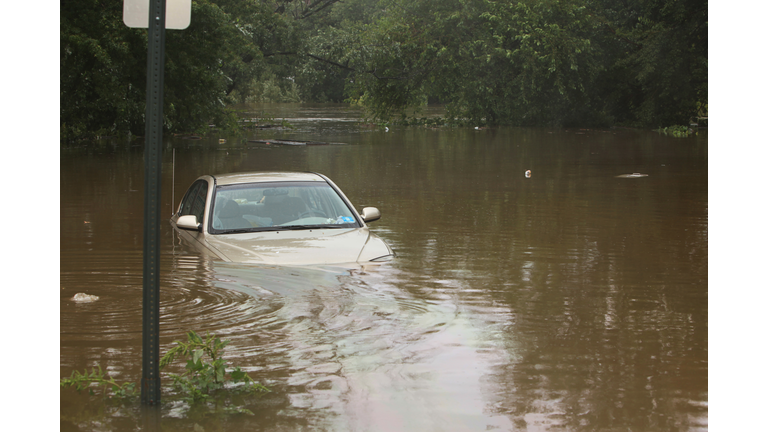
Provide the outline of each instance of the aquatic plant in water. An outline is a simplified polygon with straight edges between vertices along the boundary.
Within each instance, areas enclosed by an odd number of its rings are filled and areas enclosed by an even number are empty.
[[[87,367],[83,373],[76,370],[71,374],[69,378],[62,378],[60,384],[61,387],[74,387],[78,392],[87,389],[90,395],[94,395],[93,384],[97,386],[101,386],[102,391],[106,396],[108,387],[113,396],[121,398],[133,397],[135,394],[136,383],[123,383],[122,385],[116,382],[113,377],[107,376],[98,364],[88,373]]]
[[[226,362],[220,355],[221,350],[229,344],[229,340],[222,340],[214,335],[207,334],[205,340],[191,330],[187,335],[187,342],[176,341],[177,346],[168,351],[160,361],[160,368],[162,369],[173,362],[177,356],[187,358],[185,372],[180,375],[176,374],[170,374],[175,387],[179,388],[192,401],[207,400],[211,392],[226,388],[230,391],[261,392],[270,391],[265,387],[252,380],[248,374],[237,367],[229,371],[226,370]]]
[[[666,135],[670,135],[674,137],[681,138],[686,137],[692,133],[692,131],[689,127],[682,125],[676,125],[664,128],[660,128],[657,130],[658,132]]]
[[[160,360],[160,370],[178,360],[186,360],[185,371],[181,374],[169,374],[173,381],[174,387],[179,390],[182,400],[193,403],[206,401],[214,394],[221,391],[226,394],[269,392],[268,388],[254,381],[248,374],[237,367],[227,370],[225,361],[221,356],[221,352],[231,341],[223,340],[209,333],[203,338],[193,331],[188,331],[186,341],[175,341],[176,346],[167,352]],[[95,395],[94,388],[101,386],[102,395],[109,398],[116,397],[126,401],[138,396],[135,383],[126,383],[120,384],[110,377],[98,365],[88,372],[87,368],[83,373],[74,370],[70,377],[61,379],[60,384],[62,388],[73,387],[79,392],[87,389],[90,395]],[[251,414],[247,409],[229,406],[224,411]]]

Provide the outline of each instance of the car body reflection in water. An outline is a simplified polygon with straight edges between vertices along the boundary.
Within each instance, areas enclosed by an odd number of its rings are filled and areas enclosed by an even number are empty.
[[[496,365],[510,364],[509,348],[499,336],[510,321],[509,310],[485,311],[487,320],[478,320],[478,315],[461,313],[463,307],[452,297],[419,298],[397,286],[411,277],[388,265],[354,269],[327,267],[275,267],[213,261],[211,277],[216,288],[246,294],[261,302],[282,306],[262,316],[253,316],[240,323],[229,323],[227,338],[233,340],[230,353],[253,376],[286,395],[284,414],[303,418],[322,430],[485,430],[489,425],[507,431],[511,425],[507,417],[494,412],[487,404],[486,389],[493,393],[493,383],[485,381]],[[442,280],[437,285],[444,288],[461,282]]]

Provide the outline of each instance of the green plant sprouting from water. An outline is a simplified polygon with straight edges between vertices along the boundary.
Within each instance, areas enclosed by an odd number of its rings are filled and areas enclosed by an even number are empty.
[[[89,374],[87,369],[82,373],[79,371],[73,371],[69,378],[63,378],[60,383],[61,387],[74,387],[79,392],[87,389],[92,396],[94,393],[92,384],[96,384],[97,387],[101,386],[103,394],[107,394],[107,389],[111,390],[112,394],[117,397],[124,398],[134,396],[136,383],[127,383],[119,384],[113,378],[106,375],[99,365],[93,368]]]
[[[166,353],[160,361],[160,369],[170,364],[178,357],[183,357],[187,359],[184,373],[180,375],[176,374],[170,374],[175,386],[180,389],[194,401],[206,400],[213,391],[227,388],[232,391],[261,392],[269,390],[260,384],[253,381],[247,373],[236,367],[228,372],[226,368],[226,362],[220,355],[221,350],[229,344],[230,340],[222,340],[214,335],[206,334],[206,339],[202,338],[192,330],[186,334],[188,338],[187,342],[176,341],[177,345]]]
[[[209,333],[203,338],[193,331],[188,331],[186,341],[175,341],[176,345],[160,359],[160,370],[171,364],[177,359],[186,359],[185,372],[181,374],[169,374],[176,388],[181,390],[184,399],[194,402],[205,401],[216,391],[221,390],[250,393],[269,391],[266,387],[252,380],[250,376],[238,367],[227,370],[225,361],[221,356],[221,352],[231,341],[223,340]],[[83,373],[75,370],[70,377],[61,379],[60,387],[73,387],[79,392],[87,389],[91,395],[95,394],[93,389],[100,386],[105,396],[127,399],[137,396],[135,383],[118,383],[104,372],[99,365],[89,373],[87,369]],[[249,412],[238,407],[237,412]]]

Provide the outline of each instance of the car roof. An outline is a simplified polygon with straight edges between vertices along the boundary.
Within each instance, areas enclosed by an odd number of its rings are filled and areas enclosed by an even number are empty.
[[[324,178],[318,174],[305,172],[242,172],[238,173],[232,173],[212,175],[215,179],[217,185],[225,185],[249,183],[268,182],[293,181],[318,181],[325,182]]]

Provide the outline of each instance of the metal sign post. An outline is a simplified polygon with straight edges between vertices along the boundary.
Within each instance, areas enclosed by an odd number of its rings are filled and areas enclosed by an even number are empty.
[[[143,315],[141,400],[143,405],[160,405],[159,347],[159,329],[160,217],[162,160],[163,97],[165,42],[165,28],[184,29],[190,24],[191,0],[168,0],[168,15],[166,11],[166,0],[124,0],[123,21],[127,26],[137,28],[148,28],[146,114],[145,118],[146,124],[144,161],[145,165],[143,263]]]
[[[144,232],[143,267],[143,329],[141,399],[143,405],[157,405],[160,401],[159,349],[159,272],[160,260],[159,249],[160,205],[162,162],[163,95],[165,40],[165,0],[150,0],[148,36],[146,124],[144,162],[145,166]]]

